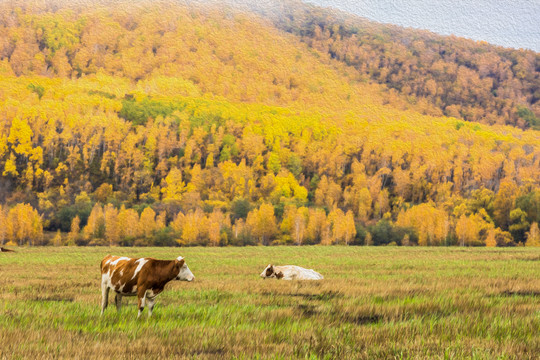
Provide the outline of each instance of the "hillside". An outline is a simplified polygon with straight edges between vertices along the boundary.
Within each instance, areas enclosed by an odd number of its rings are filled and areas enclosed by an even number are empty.
[[[165,3],[168,9],[144,2],[130,9],[105,3],[89,9],[83,5],[59,6],[46,1],[42,7],[3,4],[0,26],[0,163],[1,175],[0,242],[27,243],[141,245],[232,245],[281,243],[324,244],[514,245],[539,241],[540,201],[540,132],[507,126],[493,126],[421,113],[437,114],[437,109],[424,100],[413,104],[381,85],[363,83],[361,73],[275,28],[266,20],[230,9],[221,11]],[[57,233],[42,235],[43,229]]]
[[[314,106],[334,110],[387,102],[383,86],[360,84],[355,70],[330,59],[328,55],[310,49],[292,36],[287,36],[262,19],[230,9],[222,13],[216,8],[198,8],[155,2],[138,1],[135,7],[124,6],[120,3],[104,1],[100,6],[70,5],[44,1],[41,7],[33,5],[24,10],[11,4],[3,4],[0,32],[0,60],[6,63],[5,69],[11,68],[14,76],[35,75],[56,78],[79,78],[98,73],[105,74],[136,82],[147,79],[151,82],[174,78],[183,80],[180,88],[171,89],[171,93],[188,95],[213,94],[235,101],[254,102],[276,105]],[[407,107],[405,99],[396,99],[395,104]],[[162,12],[164,6],[170,7],[172,11]]]
[[[363,78],[376,83],[386,85],[414,103],[425,100],[438,109],[438,114],[462,118],[466,120],[491,124],[506,124],[520,127],[540,129],[540,54],[529,50],[517,50],[452,36],[441,36],[430,32],[377,23],[331,9],[325,9],[293,0],[279,0],[271,5],[263,6],[253,3],[248,6],[254,11],[272,20],[277,27],[295,35],[311,47],[357,69]]]

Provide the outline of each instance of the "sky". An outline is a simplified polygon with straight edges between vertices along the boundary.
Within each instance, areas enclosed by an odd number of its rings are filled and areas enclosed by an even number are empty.
[[[540,0],[372,0],[303,0],[308,3],[326,7],[332,7],[379,22],[393,24],[402,26],[429,30],[444,35],[454,35],[467,38],[486,41],[493,44],[516,48],[525,48],[540,52]]]

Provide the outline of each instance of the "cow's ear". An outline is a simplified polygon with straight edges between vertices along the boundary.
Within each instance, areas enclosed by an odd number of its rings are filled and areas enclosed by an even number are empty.
[[[184,259],[179,260],[181,261],[176,260],[177,262],[178,267],[182,267],[184,265],[185,261]]]

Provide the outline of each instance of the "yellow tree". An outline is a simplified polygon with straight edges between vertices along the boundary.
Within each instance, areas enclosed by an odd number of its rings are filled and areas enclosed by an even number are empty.
[[[105,183],[101,185],[95,190],[94,195],[95,199],[101,203],[105,203],[110,196],[112,196],[113,192],[113,186],[109,184]]]
[[[370,191],[366,189],[367,183],[367,177],[365,171],[365,166],[362,164],[355,158],[352,162],[351,167],[351,174],[348,176],[353,184],[346,188],[343,194],[345,204],[355,212],[360,217],[366,214],[362,213],[368,209],[364,208],[367,206],[367,197],[363,190]],[[371,208],[371,194],[369,194],[369,208]]]
[[[6,222],[6,234],[8,239],[12,242],[18,242],[19,245],[23,245],[25,242],[31,245],[36,244],[40,244],[42,240],[43,230],[41,219],[41,217],[36,210],[31,207],[31,205],[19,203],[8,211]]]
[[[221,238],[221,234],[222,230],[226,227],[230,227],[230,221],[228,215],[226,215],[220,210],[215,208],[208,218],[208,234],[209,240],[211,245],[216,246],[220,245]]]
[[[485,245],[488,247],[503,246],[507,246],[510,244],[515,243],[510,233],[502,230],[499,228],[495,228],[491,227],[486,231]]]
[[[325,245],[329,245],[338,243],[343,240],[344,232],[345,229],[343,220],[344,214],[342,210],[336,207],[328,214],[327,220],[330,226],[330,237],[325,240],[324,243]]]
[[[374,213],[378,218],[382,218],[384,214],[388,212],[390,210],[389,193],[387,189],[384,189],[378,193],[374,206]]]
[[[364,242],[365,242],[365,246],[373,246],[373,242],[371,233],[367,232]]]
[[[170,223],[169,225],[170,225],[173,230],[176,234],[181,234],[184,222],[184,215],[182,212],[178,212]]]
[[[456,223],[455,232],[461,246],[469,245],[474,242],[477,238],[478,234],[478,230],[474,221],[474,220],[464,214],[463,213]]]
[[[220,219],[215,216],[210,216],[208,222],[208,233],[209,241],[212,246],[219,246],[220,242],[221,226]]]
[[[485,241],[486,248],[487,247],[495,247],[497,246],[496,233],[495,228],[488,230],[487,235]]]
[[[342,210],[338,208],[334,208],[328,216],[328,221],[330,222],[332,231],[331,239],[331,243],[336,244],[342,243],[348,245],[351,240],[353,239],[356,234],[356,229],[354,221],[354,217],[352,211],[350,210],[345,214]]]
[[[134,238],[138,235],[139,219],[139,214],[133,209],[126,209],[123,204],[118,214],[118,218],[119,236],[121,239],[126,238]]]
[[[310,208],[308,211],[309,215],[308,220],[306,232],[306,238],[312,243],[317,243],[321,242],[327,221],[327,217],[325,211],[319,208],[317,209]]]
[[[281,232],[285,234],[290,234],[293,227],[294,219],[296,215],[297,209],[295,205],[288,204],[285,207],[280,228]]]
[[[306,235],[307,224],[309,213],[308,209],[305,207],[301,207],[297,209],[293,222],[292,233],[293,239],[297,245],[302,245],[303,242]]]
[[[199,164],[195,164],[191,170],[190,173],[191,177],[190,181],[186,187],[185,191],[190,192],[194,191],[202,193],[205,189],[204,183],[204,179],[202,177],[202,170],[200,165]]]
[[[185,215],[182,223],[182,227],[181,244],[186,245],[190,245],[201,244],[204,239],[208,234],[208,220],[203,211],[200,208],[194,211],[191,211]]]
[[[252,210],[247,216],[246,225],[252,235],[260,240],[260,243],[264,245],[268,245],[271,239],[277,232],[277,228],[276,219],[274,213],[274,207],[270,204],[264,203],[257,209]]]
[[[348,245],[356,235],[356,228],[354,220],[354,215],[353,213],[350,209],[345,215],[344,220],[343,218],[344,224],[344,228],[343,232],[345,244]]]
[[[510,212],[513,208],[518,189],[515,183],[509,180],[503,180],[500,185],[499,190],[496,195],[493,204],[493,211],[494,219],[497,225],[503,229],[507,230],[510,223]]]
[[[166,226],[167,211],[163,211],[157,216],[156,221],[156,230],[158,231],[164,229]]]
[[[70,231],[68,235],[68,239],[67,244],[70,245],[75,245],[77,240],[79,236],[80,228],[80,218],[77,216],[75,216],[72,221],[71,224]]]
[[[9,143],[16,154],[23,156],[27,158],[31,155],[32,151],[32,140],[33,132],[31,128],[26,120],[16,117],[12,119],[10,131],[8,138]]]
[[[484,211],[479,211],[481,212],[467,216],[463,213],[456,223],[455,232],[461,246],[470,245],[479,245],[485,243],[485,237],[491,235],[497,238],[497,232],[490,234],[488,232],[494,228],[494,225],[486,219],[490,219]],[[492,239],[490,239],[490,244],[492,244]]]
[[[43,244],[43,228],[42,217],[38,214],[37,210],[33,209],[28,203],[27,208],[28,215],[31,219],[31,228],[30,239],[29,241],[32,246],[32,238],[35,244]]]
[[[182,201],[182,195],[186,189],[185,183],[183,182],[181,170],[177,168],[173,168],[165,178],[162,183],[162,187],[161,191],[163,194],[163,201]]]
[[[143,237],[148,237],[152,235],[156,228],[156,223],[155,219],[156,215],[155,211],[151,207],[146,207],[141,214],[138,226],[139,231],[138,234]]]
[[[66,50],[62,49],[58,49],[53,56],[51,60],[52,65],[56,72],[57,76],[61,78],[66,77],[71,73],[72,69],[68,61],[68,57],[66,55]]]
[[[127,210],[123,204],[119,209],[118,213],[117,220],[119,232],[119,237],[122,239],[126,237],[126,231],[128,230],[127,219],[127,214],[128,214]],[[137,217],[137,223],[138,221],[138,215]]]
[[[321,179],[315,192],[315,203],[320,206],[325,205],[329,208],[333,208],[334,206],[338,204],[342,196],[341,186],[332,180],[323,175]]]
[[[105,235],[105,239],[109,242],[109,246],[117,245],[119,241],[120,235],[120,230],[118,224],[118,211],[112,204],[108,204],[108,205],[104,207]]]
[[[7,159],[6,160],[4,167],[4,171],[1,173],[5,176],[11,176],[15,177],[19,175],[19,173],[17,170],[16,162],[16,158],[14,154],[12,153],[11,153],[9,158]]]
[[[240,219],[237,219],[232,227],[232,235],[236,241],[239,237],[245,235],[246,227],[245,222],[242,218],[238,218]]]
[[[105,233],[105,221],[102,207],[97,203],[96,203],[93,208],[88,218],[87,223],[83,230],[83,233],[87,239],[98,238],[103,238]]]
[[[62,244],[62,235],[60,229],[58,229],[55,236],[52,240],[52,245],[57,246],[63,245]]]
[[[540,233],[538,223],[534,222],[533,222],[528,233],[526,234],[527,236],[526,246],[530,246],[539,247],[540,245]]]
[[[308,193],[306,188],[299,185],[293,174],[285,171],[281,171],[279,175],[274,178],[275,183],[275,187],[273,193],[272,191],[271,197],[277,201],[280,201],[282,197],[287,198],[291,198],[293,197],[297,200],[302,202],[306,201]]]
[[[449,224],[448,216],[444,210],[433,207],[431,204],[420,204],[400,212],[396,223],[398,226],[414,228],[418,234],[418,245],[441,245],[446,238],[448,232]]]
[[[306,235],[307,221],[309,215],[308,213],[308,209],[304,207],[297,208],[293,205],[287,205],[285,209],[282,222],[280,228],[283,233],[288,234],[293,241],[298,245],[302,244]]]
[[[370,191],[364,186],[359,192],[358,197],[358,201],[357,212],[359,220],[365,223],[370,219],[371,213],[372,200]]]
[[[10,242],[17,243],[22,246],[22,238],[27,231],[26,225],[28,222],[23,220],[24,218],[21,209],[22,204],[18,204],[7,212],[6,227],[7,238]],[[18,225],[20,220],[23,224]]]

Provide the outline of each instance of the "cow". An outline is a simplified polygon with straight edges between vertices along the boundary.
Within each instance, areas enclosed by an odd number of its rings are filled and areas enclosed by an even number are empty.
[[[323,276],[319,273],[311,269],[306,269],[298,266],[292,265],[276,266],[269,264],[260,275],[263,279],[269,278],[273,278],[285,280],[322,280]]]
[[[162,292],[165,286],[169,281],[174,280],[193,281],[195,278],[185,262],[184,258],[180,256],[174,260],[158,260],[151,258],[133,258],[108,255],[101,261],[101,287],[102,293],[101,314],[102,316],[108,304],[108,294],[110,289],[116,292],[115,303],[118,311],[120,311],[122,298],[124,296],[137,296],[138,300],[138,318],[140,317],[144,309],[146,302],[148,302],[148,317],[152,316],[152,311],[155,304],[155,297]]]
[[[13,250],[2,247],[0,247],[0,252],[16,252]]]

